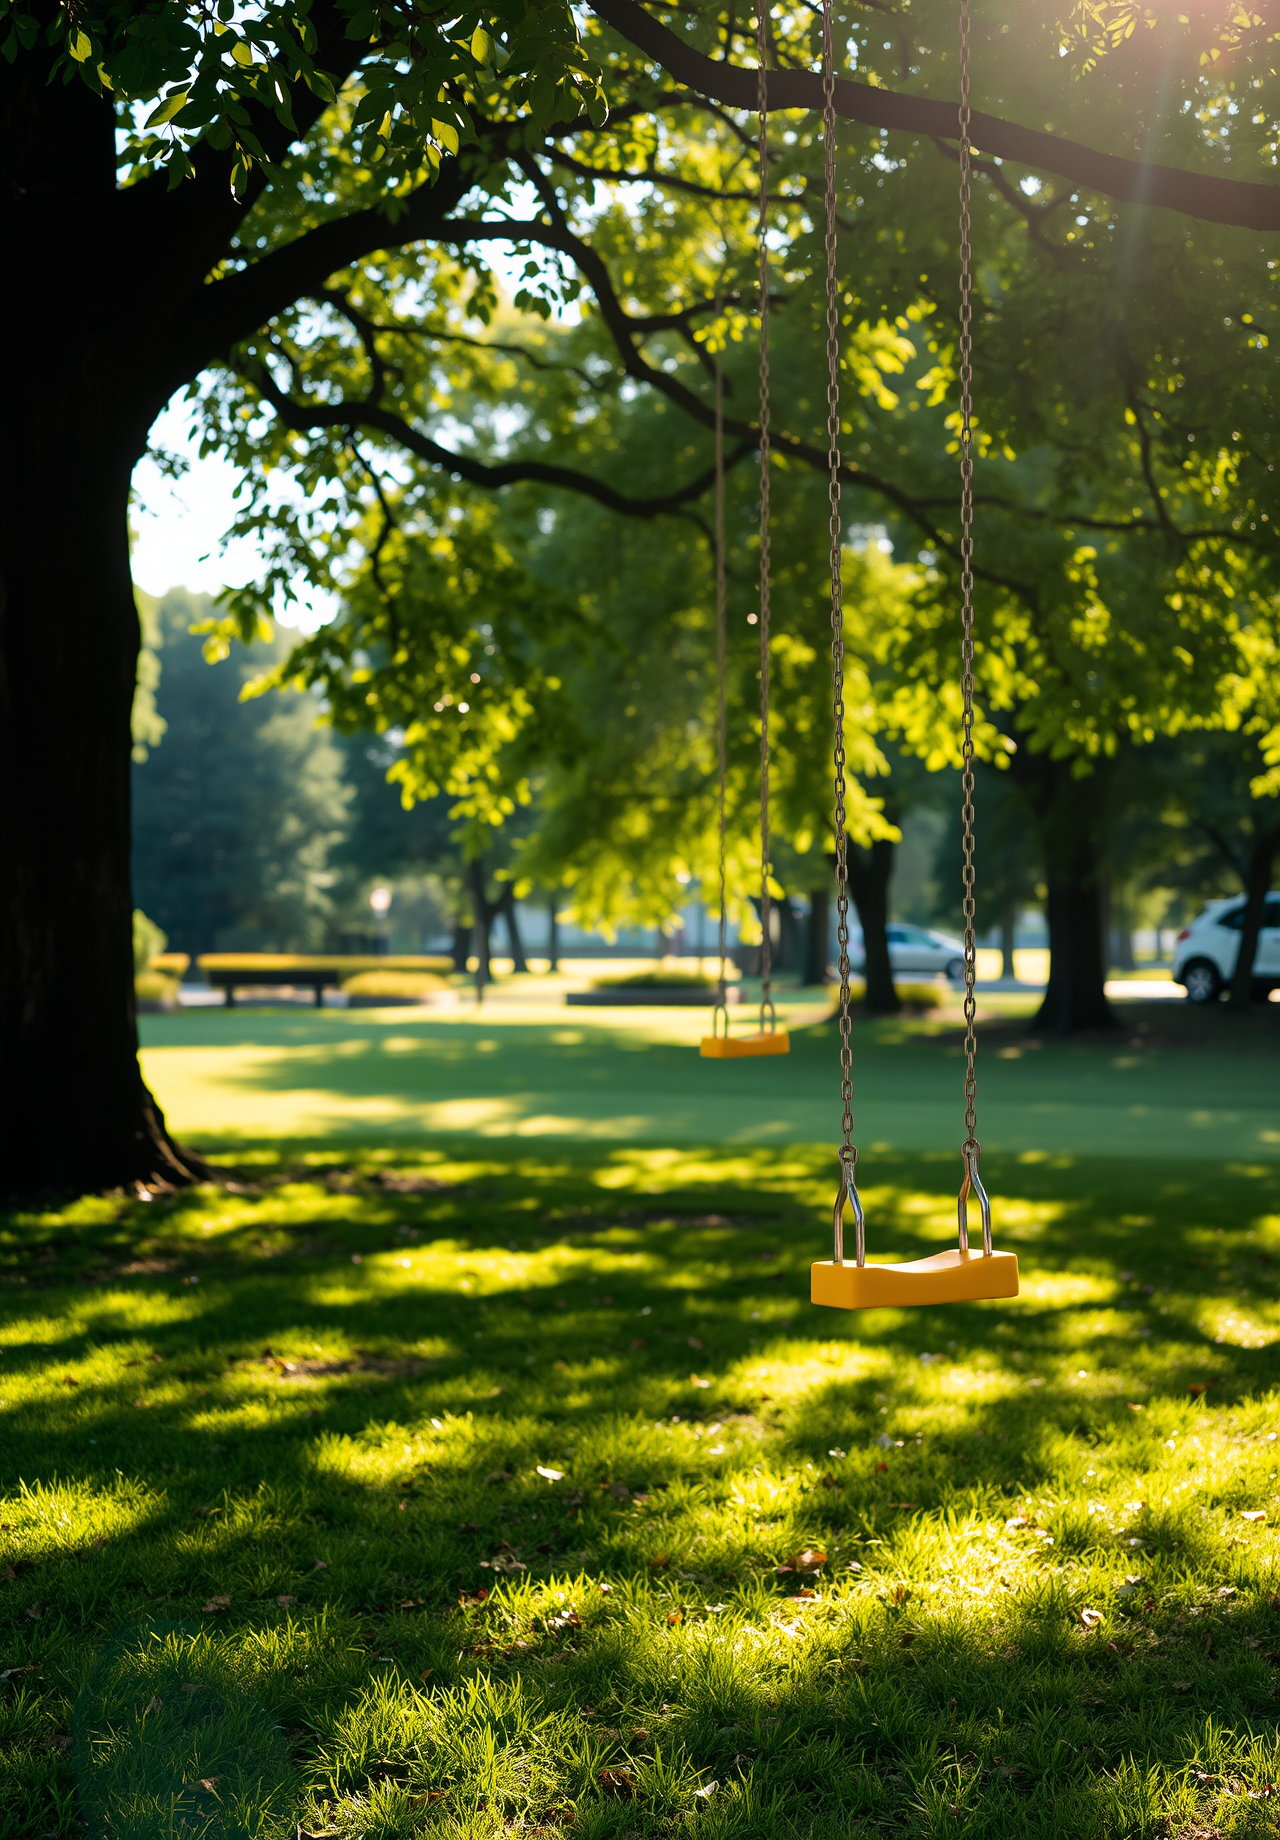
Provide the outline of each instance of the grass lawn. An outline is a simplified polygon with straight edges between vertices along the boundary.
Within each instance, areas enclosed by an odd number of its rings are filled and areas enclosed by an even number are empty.
[[[1024,1290],[1013,1303],[844,1317],[807,1304],[807,1265],[827,1252],[832,1149],[754,1131],[783,1101],[748,1063],[735,1128],[694,1141],[697,1104],[731,1110],[734,1087],[658,1025],[575,1025],[572,1059],[556,1059],[552,1020],[438,1024],[246,1014],[152,1023],[150,1071],[173,1114],[199,1090],[241,1093],[221,1139],[231,1182],[165,1199],[105,1197],[4,1218],[0,1238],[0,1834],[71,1837],[468,1835],[872,1840],[872,1836],[1262,1836],[1277,1832],[1280,1458],[1280,1171],[1274,1026],[1197,1044],[1182,1013],[1113,1044],[1030,1051],[1005,1021],[987,1039],[997,1240],[1020,1253]],[[886,1117],[884,1143],[863,1165],[872,1256],[912,1256],[950,1238],[959,1165],[953,1116],[932,1150],[897,1141],[884,1087],[929,1106],[957,1082],[949,1024],[859,1030],[861,1080]],[[646,1130],[423,1133],[424,1107],[486,1085],[504,1099],[531,1093],[561,1122],[632,1102]],[[383,1097],[396,1130],[311,1130],[309,1099],[289,1113],[284,1053],[292,1038],[311,1093]],[[831,1044],[817,1037],[781,1068],[816,1096]],[[1226,1122],[1172,1147],[1175,1116],[1215,1107]],[[1141,1154],[1141,1116],[1156,1120],[1159,1154]],[[1090,1121],[1109,1111],[1123,1116],[1097,1146]]]

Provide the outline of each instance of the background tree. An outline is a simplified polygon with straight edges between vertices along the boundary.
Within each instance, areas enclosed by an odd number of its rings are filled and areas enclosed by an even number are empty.
[[[351,790],[344,782],[344,757],[323,727],[315,697],[296,693],[266,701],[241,702],[240,691],[254,673],[242,650],[210,669],[189,626],[210,610],[203,598],[174,590],[156,608],[160,673],[155,709],[166,730],[134,772],[134,886],[140,907],[167,933],[172,949],[193,954],[209,950],[316,951],[324,945],[334,914],[335,855],[347,836]],[[288,648],[277,639],[273,649],[281,656]]]

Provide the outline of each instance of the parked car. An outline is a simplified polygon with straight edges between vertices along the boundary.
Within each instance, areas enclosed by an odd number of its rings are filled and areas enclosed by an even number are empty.
[[[963,945],[960,940],[933,930],[905,923],[891,923],[887,928],[890,962],[893,973],[942,974],[950,980],[960,981],[964,971]],[[851,933],[850,950],[850,968],[859,974],[866,968],[861,931]]]
[[[1232,978],[1239,955],[1245,902],[1238,896],[1208,903],[1203,913],[1177,936],[1172,971],[1174,981],[1184,986],[1189,1000],[1200,1005],[1216,1002]],[[1254,994],[1263,996],[1280,986],[1280,894],[1272,893],[1267,899],[1253,967]]]

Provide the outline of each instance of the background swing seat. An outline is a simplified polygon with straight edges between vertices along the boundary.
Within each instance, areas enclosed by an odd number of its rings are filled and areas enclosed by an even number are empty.
[[[735,1038],[717,1035],[701,1038],[700,1055],[705,1058],[743,1058],[785,1054],[789,1053],[789,1033],[785,1030],[776,1030]]]
[[[1019,1289],[1017,1255],[994,1250],[988,1255],[951,1248],[917,1261],[895,1265],[858,1265],[854,1263],[814,1262],[811,1267],[811,1302],[850,1310],[962,1302],[1018,1296]]]

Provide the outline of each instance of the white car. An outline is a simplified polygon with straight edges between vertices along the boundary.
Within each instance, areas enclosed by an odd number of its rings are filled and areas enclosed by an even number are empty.
[[[926,928],[904,923],[890,923],[887,928],[890,963],[893,973],[942,974],[950,980],[960,981],[964,970],[963,945],[960,940]],[[859,974],[865,970],[865,958],[861,930],[851,931],[850,950],[850,968]]]
[[[1239,954],[1245,902],[1240,896],[1208,903],[1203,913],[1177,936],[1172,969],[1173,980],[1185,987],[1189,1000],[1200,1005],[1215,1002],[1231,981]],[[1254,994],[1263,995],[1280,986],[1280,894],[1272,893],[1267,899],[1253,965]]]

